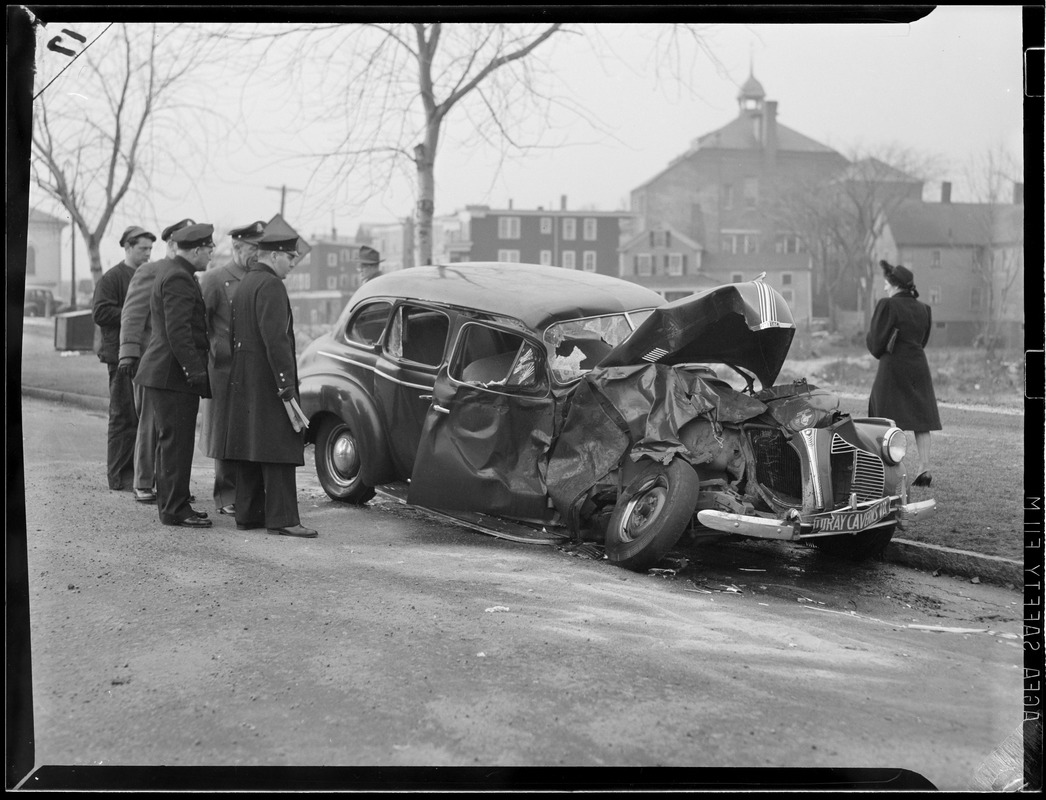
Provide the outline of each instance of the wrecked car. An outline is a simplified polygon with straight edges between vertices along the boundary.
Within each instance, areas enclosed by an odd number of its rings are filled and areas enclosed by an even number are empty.
[[[796,329],[783,296],[761,281],[723,285],[670,303],[638,284],[590,273],[526,264],[458,263],[398,270],[371,280],[356,292],[330,331],[308,345],[299,359],[300,394],[320,483],[331,499],[364,504],[382,487],[399,486],[401,499],[412,505],[444,512],[472,513],[603,546],[608,560],[635,571],[649,569],[686,537],[729,535],[810,543],[834,555],[859,559],[882,551],[897,528],[934,513],[934,501],[910,502],[904,465],[906,437],[889,419],[852,417],[840,411],[838,397],[803,380],[775,385]]]

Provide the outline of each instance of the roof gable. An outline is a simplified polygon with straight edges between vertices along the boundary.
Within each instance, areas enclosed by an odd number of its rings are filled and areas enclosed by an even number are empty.
[[[977,203],[931,203],[905,199],[887,213],[887,220],[897,246],[970,246],[999,245],[1019,242],[1023,237],[1023,206]]]

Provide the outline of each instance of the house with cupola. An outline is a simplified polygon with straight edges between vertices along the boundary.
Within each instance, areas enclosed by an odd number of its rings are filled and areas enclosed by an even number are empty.
[[[792,309],[797,323],[807,322],[813,315],[810,257],[796,232],[782,227],[771,210],[779,187],[822,179],[837,173],[847,165],[847,159],[835,150],[779,122],[777,102],[768,99],[761,83],[751,74],[738,93],[738,114],[732,121],[693,140],[687,151],[672,159],[663,170],[630,192],[630,209],[637,217],[637,233],[620,248],[620,276],[651,287],[671,300],[716,284],[749,280],[765,273],[763,280],[780,290]]]

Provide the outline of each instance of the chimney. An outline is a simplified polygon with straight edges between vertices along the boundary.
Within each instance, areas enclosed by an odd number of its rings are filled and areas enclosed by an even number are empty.
[[[763,120],[762,141],[766,163],[771,169],[775,168],[778,148],[777,121],[776,121],[778,101],[765,101],[763,108]]]
[[[1014,188],[1013,201],[1015,205],[1024,205],[1024,182],[1014,182]]]
[[[561,210],[566,210],[567,208],[567,196],[565,195],[561,195]]]
[[[510,198],[508,201],[508,210],[512,210],[513,208],[513,199]]]
[[[948,204],[951,202],[951,192],[952,186],[951,182],[943,181],[941,187],[941,203]]]

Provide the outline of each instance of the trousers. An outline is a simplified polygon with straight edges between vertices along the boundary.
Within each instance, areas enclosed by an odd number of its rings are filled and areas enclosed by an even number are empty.
[[[235,483],[235,521],[241,525],[256,525],[263,522],[264,526],[270,529],[297,526],[300,522],[296,493],[296,466],[292,464],[234,461],[236,470]]]
[[[176,524],[194,514],[190,504],[190,479],[195,440],[197,415],[200,399],[198,395],[149,387],[145,387],[145,402],[153,407],[156,439],[154,466],[158,510],[161,523]]]
[[[214,459],[215,477],[213,494],[216,508],[219,509],[235,502],[236,496],[236,462],[219,459]]]
[[[109,488],[115,490],[128,490],[133,488],[134,466],[134,452],[139,419],[135,408],[132,378],[127,375],[122,375],[118,372],[116,364],[107,364],[109,381],[109,407],[107,441],[107,477]]]
[[[156,438],[154,413],[151,405],[145,402],[145,388],[135,384],[133,385],[135,406],[138,414],[137,436],[134,451],[134,485],[135,489],[153,490],[155,486],[154,469],[155,446]]]

